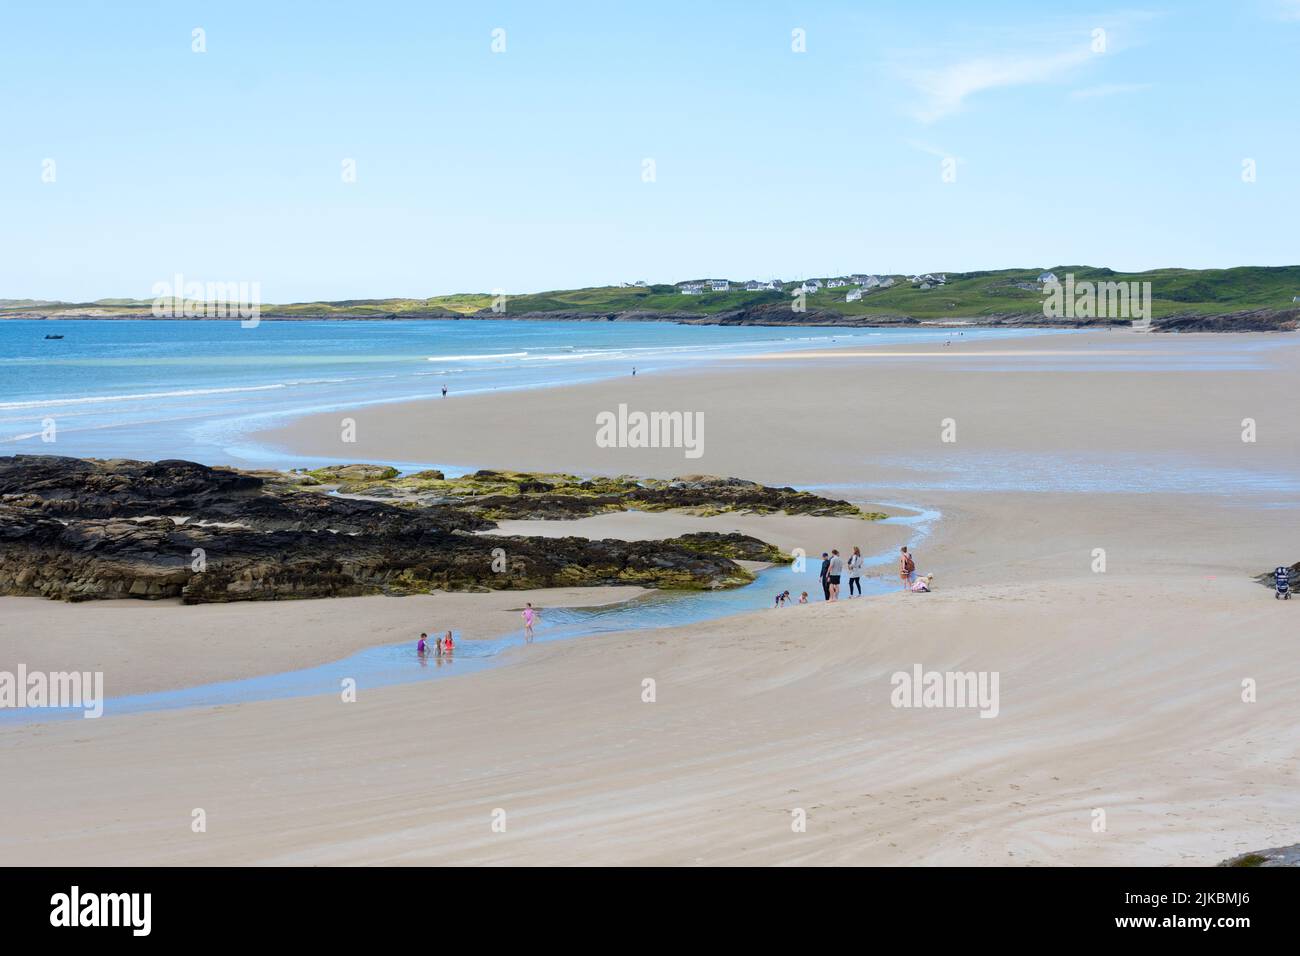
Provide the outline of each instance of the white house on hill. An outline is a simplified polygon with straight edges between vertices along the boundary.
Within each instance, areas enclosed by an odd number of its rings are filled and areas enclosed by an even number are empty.
[[[863,291],[859,288],[848,292],[846,296],[846,302],[851,302],[860,300],[863,295]]]
[[[709,284],[712,291],[729,291],[729,284],[728,280],[722,279],[713,279]]]
[[[1051,272],[1044,272],[1038,276],[1037,280],[1040,284],[1057,283],[1059,284],[1059,281],[1055,274]]]

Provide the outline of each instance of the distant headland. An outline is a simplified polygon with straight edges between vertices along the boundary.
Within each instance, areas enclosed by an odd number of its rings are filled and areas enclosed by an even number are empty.
[[[693,279],[667,284],[630,280],[603,286],[515,295],[503,290],[414,298],[365,299],[266,304],[247,290],[259,283],[187,283],[154,299],[102,299],[87,303],[0,298],[0,319],[238,319],[254,312],[259,320],[370,320],[489,319],[597,321],[661,321],[707,325],[870,327],[904,325],[1094,327],[1136,327],[1154,331],[1295,331],[1300,325],[1300,266],[1258,267],[1196,270],[1169,268],[1129,274],[1091,266],[1057,266],[1047,269],[901,274],[869,273],[796,279]]]

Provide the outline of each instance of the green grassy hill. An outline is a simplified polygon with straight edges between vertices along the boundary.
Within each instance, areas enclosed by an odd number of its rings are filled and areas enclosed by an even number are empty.
[[[1035,279],[1043,271],[1052,271],[1062,280],[1071,272],[1077,281],[1112,282],[1150,282],[1154,317],[1185,313],[1218,314],[1259,309],[1292,309],[1292,297],[1300,294],[1300,266],[1274,267],[1246,267],[1218,270],[1163,269],[1140,273],[1119,273],[1103,267],[1063,266],[947,274],[947,284],[922,291],[904,276],[894,276],[895,287],[867,292],[859,301],[846,302],[846,293],[853,287],[821,290],[806,297],[807,308],[837,312],[846,316],[907,317],[932,320],[1042,314],[1043,294]],[[731,312],[759,305],[787,303],[797,282],[787,282],[783,292],[746,292],[741,290],[685,296],[673,285],[656,285],[645,288],[597,287],[508,297],[507,313],[556,312],[612,313],[635,311],[712,314]]]
[[[1041,271],[1053,271],[1062,281],[1071,273],[1077,282],[1151,282],[1153,318],[1177,315],[1210,316],[1260,310],[1293,313],[1300,305],[1292,300],[1300,294],[1300,266],[1192,270],[1171,268],[1124,274],[1105,268],[1059,265],[1047,269],[1031,268],[946,274],[948,283],[925,290],[911,284],[906,276],[894,276],[895,287],[867,292],[859,301],[846,302],[846,293],[855,287],[820,290],[805,297],[808,310],[856,319],[975,320],[1015,317],[1028,321],[1042,317],[1043,293],[1035,279]],[[788,303],[798,283],[791,281],[780,291],[744,292],[742,282],[727,292],[682,295],[676,285],[660,284],[644,287],[597,287],[507,296],[505,317],[534,313],[574,313],[588,315],[638,313],[732,317],[760,306],[773,307],[772,316]],[[491,316],[492,294],[475,292],[426,298],[370,299],[261,305],[263,317],[308,318],[432,318],[454,316]],[[148,300],[108,299],[79,304],[10,299],[0,301],[0,317],[19,315],[149,317],[151,304]]]

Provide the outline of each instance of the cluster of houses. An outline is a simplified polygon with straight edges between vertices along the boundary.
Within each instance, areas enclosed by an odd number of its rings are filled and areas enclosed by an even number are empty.
[[[855,274],[826,280],[816,279],[803,280],[793,291],[809,294],[826,289],[847,289],[846,302],[858,301],[867,293],[875,290],[892,288],[896,283],[895,277],[884,275]],[[731,289],[730,281],[723,279],[678,283],[678,289],[682,295],[698,295],[708,292],[725,292]],[[909,282],[923,291],[944,286],[947,281],[946,274],[926,274],[907,277]],[[779,291],[783,290],[783,283],[776,279],[767,282],[750,281],[739,287],[748,292]],[[1056,281],[1053,275],[1050,281]],[[1047,281],[1040,277],[1040,282]]]
[[[728,279],[712,279],[712,280],[685,282],[678,285],[679,292],[684,295],[699,295],[707,291],[712,292],[727,292],[732,288]],[[768,282],[750,281],[744,284],[743,289],[750,292],[763,291],[781,291],[783,283],[775,279]]]
[[[618,282],[618,288],[643,288],[647,287],[647,282],[644,280],[639,280],[630,283],[628,282]]]

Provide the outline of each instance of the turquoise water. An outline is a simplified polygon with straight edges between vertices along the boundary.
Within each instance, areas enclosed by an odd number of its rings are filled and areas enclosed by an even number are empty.
[[[454,630],[457,647],[450,658],[420,657],[414,648],[420,625],[413,624],[411,641],[369,648],[339,660],[297,670],[156,693],[112,697],[111,674],[106,674],[104,718],[145,712],[341,693],[343,679],[354,679],[358,693],[385,686],[464,675],[522,659],[528,649],[521,630],[499,639],[470,641]],[[614,633],[693,624],[765,608],[776,614],[798,614],[799,608],[774,609],[775,594],[788,589],[795,599],[805,590],[813,602],[822,600],[817,578],[821,559],[811,555],[801,570],[781,565],[760,571],[755,582],[741,589],[704,592],[652,592],[632,600],[598,607],[578,608],[542,608],[534,644]],[[19,709],[0,711],[0,725],[33,723],[61,719],[81,719],[81,710]],[[886,519],[886,523],[912,527],[913,543],[923,539],[940,516],[935,510],[916,510],[913,514]],[[863,577],[863,592],[866,597],[895,590],[898,585],[891,568],[889,574]],[[892,549],[864,559],[868,569],[892,563],[895,553]],[[520,592],[520,607],[527,594]]]
[[[60,454],[86,457],[186,458],[208,463],[253,463],[269,467],[291,467],[311,462],[250,444],[244,436],[302,414],[370,403],[433,398],[447,384],[452,397],[474,392],[564,384],[639,373],[646,374],[732,356],[848,345],[892,345],[936,340],[949,334],[935,329],[846,330],[827,328],[732,328],[654,323],[554,322],[486,320],[262,322],[249,330],[234,321],[14,321],[0,321],[0,453]],[[1024,335],[1023,331],[975,330],[965,333],[971,339]],[[55,427],[53,443],[42,440],[51,419]],[[63,334],[63,340],[45,340],[45,334]]]

